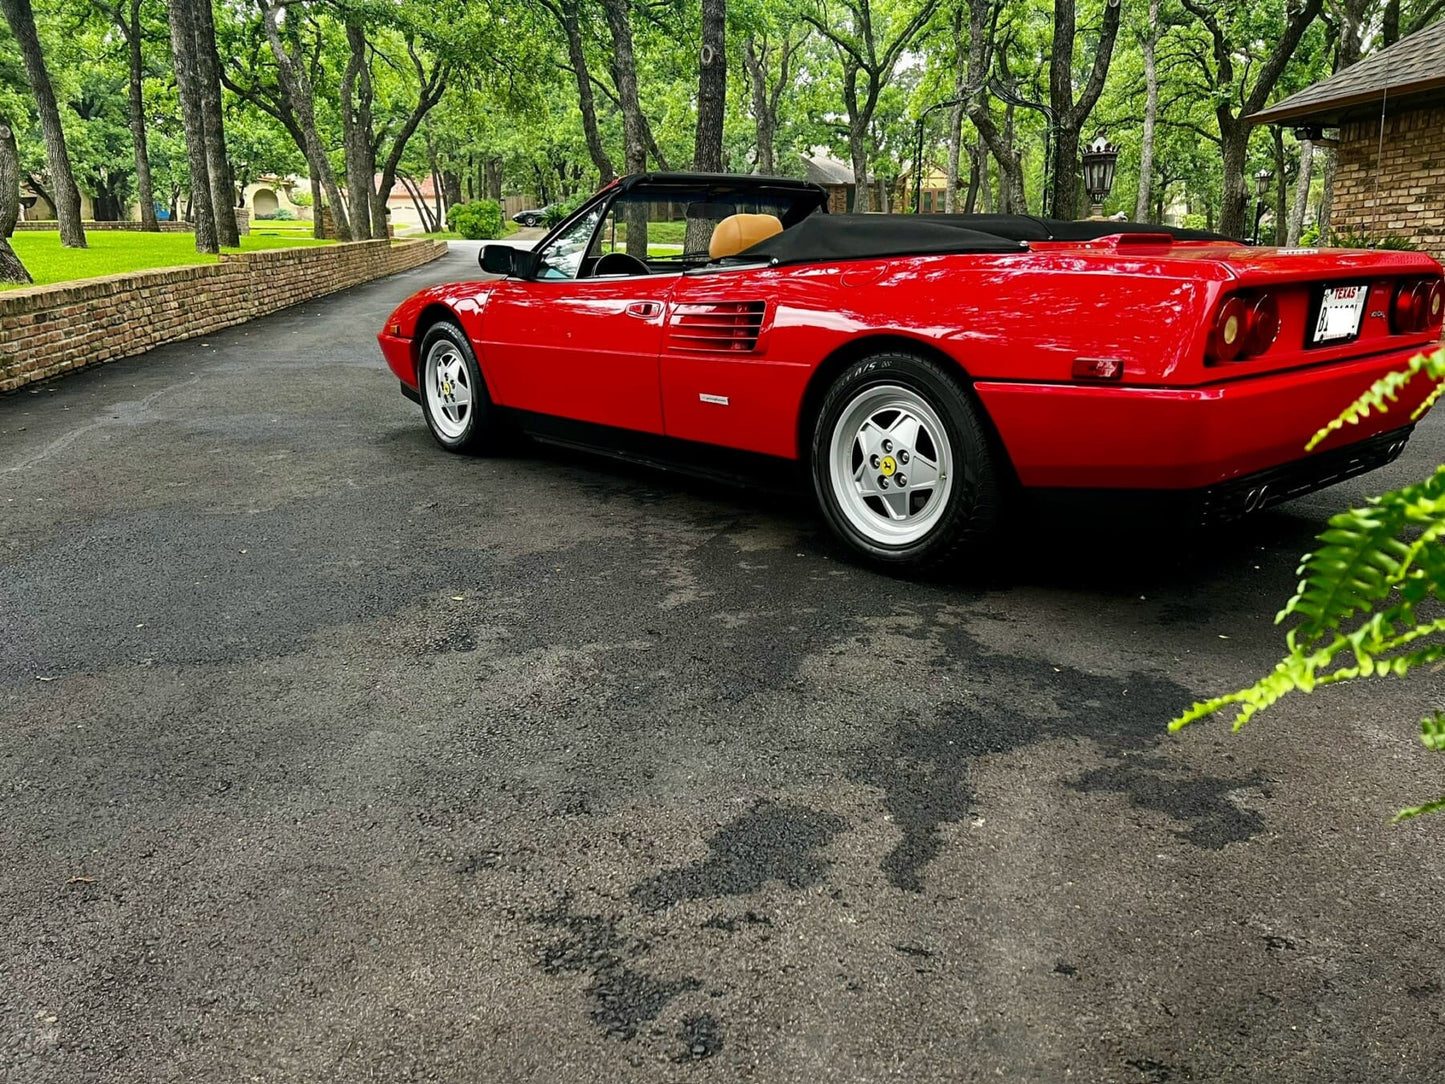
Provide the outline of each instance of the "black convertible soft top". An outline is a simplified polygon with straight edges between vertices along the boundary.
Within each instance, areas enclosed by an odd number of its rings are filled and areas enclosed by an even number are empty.
[[[1015,240],[1032,241],[1087,241],[1118,234],[1138,233],[1165,234],[1179,241],[1229,241],[1234,239],[1208,231],[1127,221],[1093,219],[1081,221],[1047,219],[1030,215],[1008,214],[957,214],[953,215],[923,215],[914,217],[994,234]]]
[[[1230,241],[1226,237],[1204,231],[1120,221],[1063,221],[1024,215],[892,215],[814,214],[728,260],[765,260],[781,264],[837,261],[908,255],[1026,252],[1030,241],[1087,241],[1117,234],[1137,233],[1166,234],[1177,240]]]
[[[765,260],[782,264],[861,259],[906,255],[976,253],[1016,253],[1027,250],[1027,243],[971,228],[957,216],[875,215],[816,214],[732,257],[750,261]]]

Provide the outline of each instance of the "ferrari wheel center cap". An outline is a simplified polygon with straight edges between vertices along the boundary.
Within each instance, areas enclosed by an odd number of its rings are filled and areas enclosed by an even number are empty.
[[[892,455],[882,457],[879,467],[880,471],[885,477],[889,477],[893,476],[897,468],[897,463]]]

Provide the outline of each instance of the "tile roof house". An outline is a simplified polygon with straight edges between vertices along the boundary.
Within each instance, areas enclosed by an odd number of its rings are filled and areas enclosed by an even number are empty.
[[[1440,21],[1250,117],[1253,124],[1290,124],[1317,138],[1321,128],[1339,128],[1338,153],[1330,227],[1340,233],[1399,236],[1413,241],[1438,258],[1445,259],[1445,21]]]
[[[832,156],[824,148],[813,148],[812,154],[800,154],[804,167],[804,180],[823,186],[828,192],[828,208],[830,213],[846,213],[852,209],[856,193],[856,184],[852,166]]]

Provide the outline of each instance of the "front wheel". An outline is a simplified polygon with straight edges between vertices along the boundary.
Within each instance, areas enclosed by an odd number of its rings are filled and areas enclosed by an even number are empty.
[[[463,330],[449,319],[432,324],[422,339],[419,356],[418,374],[423,414],[434,437],[446,450],[463,453],[476,453],[492,450],[496,435],[495,413],[472,348]]]
[[[916,571],[941,571],[982,552],[997,528],[1000,487],[998,470],[982,416],[968,389],[946,367],[930,359],[897,352],[868,357],[852,366],[828,389],[814,427],[811,451],[814,486],[820,507],[833,532],[855,553],[878,565]]]

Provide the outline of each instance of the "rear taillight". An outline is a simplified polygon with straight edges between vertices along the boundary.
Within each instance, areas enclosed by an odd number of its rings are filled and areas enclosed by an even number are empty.
[[[1245,352],[1250,355],[1263,354],[1275,341],[1280,331],[1280,316],[1278,303],[1273,295],[1265,294],[1256,301],[1251,311]]]
[[[1280,314],[1277,300],[1272,294],[1265,293],[1249,298],[1238,296],[1228,298],[1221,307],[1210,336],[1209,359],[1220,362],[1230,362],[1257,356],[1268,350],[1276,340],[1280,329]]]
[[[1397,286],[1391,303],[1390,316],[1391,331],[1396,334],[1414,334],[1440,326],[1445,314],[1445,286],[1439,278],[1418,280],[1405,280]]]
[[[1219,361],[1233,361],[1242,356],[1247,335],[1249,309],[1240,298],[1235,297],[1228,300],[1220,310],[1212,336],[1212,354]]]

